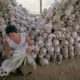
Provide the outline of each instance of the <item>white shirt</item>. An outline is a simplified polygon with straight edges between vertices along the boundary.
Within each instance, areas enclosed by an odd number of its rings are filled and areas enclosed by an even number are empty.
[[[13,50],[17,50],[18,49],[19,50],[26,51],[26,49],[28,46],[26,39],[26,33],[19,33],[21,38],[21,42],[18,44],[16,43],[8,37],[7,38],[7,42],[11,48]]]

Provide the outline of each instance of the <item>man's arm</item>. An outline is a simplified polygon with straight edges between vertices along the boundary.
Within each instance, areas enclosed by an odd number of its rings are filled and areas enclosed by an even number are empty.
[[[9,58],[11,55],[11,49],[9,45],[7,44],[9,43],[6,43],[4,49],[5,49],[2,55],[3,55],[3,57]]]
[[[28,34],[26,36],[26,41],[30,47],[31,45],[32,47],[32,43],[30,38]]]
[[[26,38],[26,42],[27,42],[29,47],[25,50],[29,53],[31,53],[33,50],[38,51],[39,51],[39,48],[38,47],[33,45],[30,38],[28,34],[27,34]]]
[[[30,38],[28,34],[26,36],[26,41],[28,45],[28,48],[26,49],[27,53],[31,53],[33,49],[32,43]]]

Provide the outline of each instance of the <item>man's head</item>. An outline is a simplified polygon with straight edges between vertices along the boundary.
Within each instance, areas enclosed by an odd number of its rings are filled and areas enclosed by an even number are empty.
[[[17,33],[17,29],[16,26],[12,25],[8,25],[5,30],[7,35],[10,35],[10,33]]]
[[[5,31],[8,36],[9,37],[13,40],[16,40],[17,36],[17,30],[16,26],[12,25],[8,25],[5,30]]]

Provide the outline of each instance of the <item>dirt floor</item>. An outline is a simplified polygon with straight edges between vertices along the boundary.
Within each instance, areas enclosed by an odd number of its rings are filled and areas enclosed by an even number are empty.
[[[11,75],[7,77],[3,78],[0,78],[0,80],[80,80],[80,59],[78,58],[79,59],[74,59],[62,62],[61,64],[50,63],[49,65],[45,66],[38,66],[38,68],[31,74],[26,76],[16,75]]]

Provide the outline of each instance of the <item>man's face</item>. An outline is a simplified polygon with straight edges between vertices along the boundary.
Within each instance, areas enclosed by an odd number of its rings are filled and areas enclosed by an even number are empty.
[[[14,32],[13,32],[9,34],[9,38],[15,42],[16,42],[17,36],[18,34]]]

